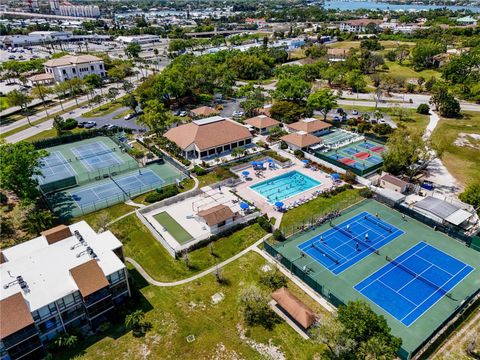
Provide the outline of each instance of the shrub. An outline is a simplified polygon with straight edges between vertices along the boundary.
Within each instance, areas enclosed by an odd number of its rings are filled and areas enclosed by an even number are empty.
[[[361,188],[359,192],[360,196],[364,197],[365,198],[371,198],[373,195],[373,191],[368,188]]]
[[[208,172],[208,171],[201,167],[197,165],[195,165],[193,171],[197,176],[202,176],[207,174]]]
[[[8,198],[6,194],[0,191],[0,204],[2,204],[3,205],[8,203]]]
[[[263,216],[262,216],[258,218],[257,217],[257,222],[265,231],[270,232],[272,231],[272,226],[267,219]]]
[[[157,202],[170,197],[177,195],[179,192],[179,190],[177,186],[172,184],[156,190],[157,191],[150,194],[148,194],[145,198],[145,202],[150,203],[152,203]]]
[[[430,107],[426,104],[420,104],[417,108],[416,112],[419,114],[429,115]]]
[[[130,148],[132,149],[128,150],[128,154],[132,156],[137,159],[139,159],[143,158],[144,154],[144,152],[136,148]]]
[[[269,298],[266,293],[265,293],[255,285],[250,285],[249,287],[245,288],[241,291],[239,300],[242,310],[245,322],[250,326],[255,325],[261,325],[270,330],[278,319],[278,318],[268,304]]]
[[[295,150],[294,152],[294,156],[296,156],[298,158],[303,158],[304,156],[304,152],[301,150]]]
[[[355,182],[356,176],[352,171],[348,170],[347,170],[345,174],[343,176],[344,181],[350,183],[351,183]]]
[[[269,147],[268,144],[263,141],[258,141],[256,144],[257,146],[262,147],[266,149],[270,148]]]
[[[288,148],[288,146],[286,142],[282,140],[280,144],[280,149],[284,150]]]
[[[285,240],[285,238],[282,232],[278,229],[276,229],[275,231],[274,229],[273,236],[276,241],[277,241],[281,242]]]
[[[264,285],[272,290],[275,290],[286,286],[288,281],[286,277],[277,269],[273,270],[275,271],[269,271],[265,273],[262,274],[260,278],[260,283]]]

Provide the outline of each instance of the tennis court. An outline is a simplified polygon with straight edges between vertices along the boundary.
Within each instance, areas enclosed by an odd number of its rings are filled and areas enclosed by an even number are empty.
[[[355,286],[356,290],[387,311],[408,327],[444,296],[452,296],[448,293],[470,273],[474,270],[474,268],[424,242],[421,242],[394,259],[389,259],[389,263],[373,274]]]
[[[86,168],[90,171],[111,167],[113,165],[117,165],[122,163],[122,160],[117,156],[115,152],[120,150],[115,147],[108,148],[105,143],[101,141],[97,141],[97,142],[85,144],[74,147],[71,149],[77,160],[81,161]]]
[[[337,275],[368,256],[372,254],[380,255],[380,249],[386,244],[403,234],[403,231],[367,212],[363,212],[337,225],[332,224],[333,227],[298,245],[299,250],[311,257],[315,261],[319,262],[334,274]]]
[[[123,176],[112,177],[113,181],[122,189],[127,193],[133,195],[141,189],[147,187],[151,188],[156,187],[160,187],[166,182],[162,178],[153,171],[149,169],[139,169],[137,172],[128,174]]]
[[[117,199],[125,199],[125,194],[122,189],[117,186],[110,180],[107,180],[102,182],[88,186],[72,190],[68,192],[73,200],[77,206],[81,208],[89,205],[99,201],[105,201]]]
[[[180,244],[184,244],[193,239],[193,236],[186,230],[172,217],[165,211],[152,216],[160,225],[164,227],[167,232]]]
[[[315,153],[317,157],[323,159],[341,167],[350,170],[359,175],[363,175],[368,174],[378,169],[383,162],[382,155],[386,150],[384,145],[369,139],[366,139],[359,141],[327,151],[320,150]]]
[[[355,300],[365,300],[375,312],[385,317],[393,335],[401,337],[403,341],[399,357],[407,360],[454,314],[480,289],[479,253],[441,232],[436,231],[426,225],[372,199],[368,199],[341,210],[340,216],[332,220],[332,227],[327,220],[320,225],[298,226],[296,234],[281,242],[269,239],[265,244],[265,250],[280,261],[285,267],[335,306],[339,306]],[[311,214],[317,218],[324,214],[320,208],[317,214]],[[370,241],[365,241],[366,230]],[[327,243],[321,245],[320,237]]]
[[[60,151],[54,151],[50,152],[48,156],[42,159],[42,164],[40,170],[42,174],[37,177],[39,184],[43,184],[47,182],[51,182],[74,176],[75,176],[76,172],[65,158]]]

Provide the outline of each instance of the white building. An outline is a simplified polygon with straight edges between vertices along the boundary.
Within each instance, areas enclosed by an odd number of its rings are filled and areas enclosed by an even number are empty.
[[[378,28],[381,23],[383,23],[383,20],[375,19],[356,19],[352,20],[346,21],[340,24],[340,30],[347,32],[356,33],[362,33],[366,31],[368,25],[371,24],[376,27]]]
[[[127,270],[124,261],[122,243],[109,231],[98,234],[84,221],[69,226],[61,225],[44,232],[37,238],[3,250],[0,254],[0,354],[2,359],[40,359],[44,357],[44,345],[58,334],[76,328],[85,331],[96,328],[107,319],[106,315],[130,295]]]
[[[59,11],[60,15],[64,16],[81,17],[88,17],[93,18],[100,17],[100,8],[96,5],[59,5]]]
[[[159,43],[161,42],[161,38],[159,36],[155,35],[139,35],[137,36],[120,36],[116,38],[116,41],[126,44],[135,43],[137,43],[141,45],[144,44],[150,44]]]
[[[62,82],[76,77],[79,78],[83,78],[89,74],[96,74],[102,77],[106,77],[106,72],[103,60],[95,56],[89,55],[71,56],[73,55],[66,55],[57,59],[48,60],[44,64],[45,72],[53,74],[56,82]]]

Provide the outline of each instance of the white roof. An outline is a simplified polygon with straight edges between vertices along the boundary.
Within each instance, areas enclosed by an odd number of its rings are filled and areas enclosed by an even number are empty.
[[[194,120],[193,123],[200,126],[203,125],[220,121],[225,120],[226,120],[224,117],[220,116],[214,116],[210,117],[197,120]]]
[[[458,226],[468,219],[473,216],[473,214],[467,211],[462,209],[458,209],[458,210],[446,217],[445,220],[446,221],[453,224]]]
[[[72,236],[49,245],[44,235],[34,239],[3,250],[3,255],[7,261],[0,265],[0,300],[19,292],[21,292],[29,306],[31,312],[78,290],[77,285],[70,274],[69,270],[92,259],[85,251],[87,246],[81,244],[73,234]],[[121,242],[109,231],[97,234],[84,220],[69,226],[72,233],[77,229],[87,243],[93,250],[97,256],[97,261],[105,276],[109,275],[125,267],[124,263],[111,251],[122,246]],[[18,276],[22,276],[28,286],[29,292],[23,291],[19,284],[13,284],[6,289],[3,287]]]

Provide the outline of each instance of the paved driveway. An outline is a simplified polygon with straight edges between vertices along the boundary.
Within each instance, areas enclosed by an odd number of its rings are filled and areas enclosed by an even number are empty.
[[[129,109],[126,107],[122,107],[109,114],[103,116],[95,117],[88,117],[88,118],[80,116],[74,118],[79,122],[86,121],[95,121],[97,124],[97,129],[107,124],[112,124],[116,125],[120,127],[129,128],[139,130],[146,130],[143,126],[137,124],[136,121],[137,117],[129,120],[124,120],[123,116],[118,119],[112,119],[117,115],[122,114]],[[68,117],[73,117],[71,115]]]

